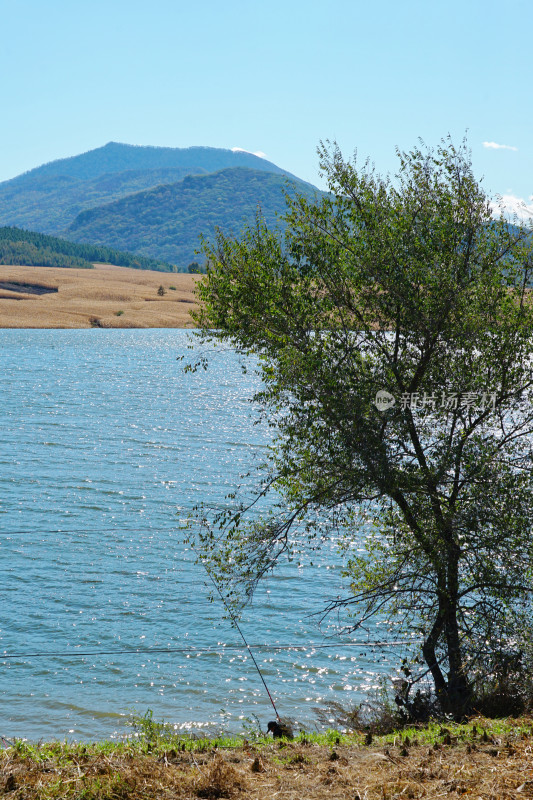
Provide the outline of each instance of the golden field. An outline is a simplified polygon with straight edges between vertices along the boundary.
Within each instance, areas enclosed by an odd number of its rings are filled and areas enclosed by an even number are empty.
[[[197,306],[194,290],[200,276],[178,273],[167,273],[132,269],[110,265],[97,264],[93,270],[0,265],[0,328],[85,328],[94,327],[117,328],[187,328],[195,326],[188,312]],[[56,293],[35,294],[8,285],[15,281],[33,286],[57,289]],[[162,285],[166,293],[160,297],[157,291]]]

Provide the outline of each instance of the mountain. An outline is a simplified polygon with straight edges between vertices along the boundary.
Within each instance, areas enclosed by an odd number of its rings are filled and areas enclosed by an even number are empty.
[[[165,260],[183,267],[197,258],[195,251],[199,247],[200,235],[210,238],[218,226],[226,232],[238,233],[245,223],[253,224],[259,207],[268,225],[277,224],[277,215],[286,211],[285,192],[292,194],[296,191],[313,201],[319,190],[293,177],[290,181],[281,171],[275,173],[240,167],[198,176],[189,176],[178,182],[134,194],[120,200],[80,213],[64,234],[74,241],[102,244]]]
[[[82,211],[159,185],[176,183],[188,175],[203,175],[229,168],[243,167],[296,178],[270,162],[247,152],[207,147],[173,148],[136,146],[111,142],[104,146],[74,157],[54,161],[31,170],[10,180],[0,183],[0,225],[21,227],[49,234],[62,233]]]
[[[133,268],[163,271],[173,271],[170,264],[129,253],[118,252],[109,248],[86,244],[78,244],[51,236],[23,230],[13,227],[0,227],[0,264],[70,268],[92,268],[94,262],[106,263]]]

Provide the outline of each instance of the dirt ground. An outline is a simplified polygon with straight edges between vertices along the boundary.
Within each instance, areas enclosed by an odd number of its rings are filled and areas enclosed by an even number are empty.
[[[137,270],[109,265],[96,265],[93,270],[0,265],[0,328],[87,328],[91,327],[120,328],[184,328],[195,327],[188,313],[196,306],[194,288],[199,276],[184,274]],[[26,284],[15,291],[15,282]],[[164,295],[157,294],[160,286],[164,288]],[[42,293],[43,287],[55,290]]]
[[[217,798],[307,800],[388,800],[408,798],[479,798],[490,800],[533,797],[532,731],[523,727],[499,737],[473,727],[458,738],[444,733],[432,744],[398,736],[391,745],[365,744],[361,737],[354,737],[353,742],[334,742],[329,746],[305,742],[277,742],[257,748],[246,743],[242,747],[207,751],[171,750],[152,754],[111,751],[96,753],[82,747],[68,755],[59,748],[55,756],[41,754],[23,755],[12,748],[0,753],[0,793],[7,797],[28,800],[35,798],[127,798],[134,800]]]

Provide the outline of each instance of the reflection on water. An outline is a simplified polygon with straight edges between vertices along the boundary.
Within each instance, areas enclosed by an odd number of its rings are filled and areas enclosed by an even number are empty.
[[[233,351],[215,351],[208,371],[185,375],[176,356],[187,353],[188,332],[168,330],[1,330],[0,337],[1,396],[0,491],[0,653],[10,657],[1,661],[2,734],[6,736],[99,738],[123,731],[121,722],[128,711],[153,709],[154,716],[187,727],[194,723],[239,730],[242,719],[257,714],[265,725],[272,711],[256,670],[220,605],[208,603],[206,578],[181,540],[180,522],[200,499],[218,508],[243,474],[263,457],[269,434],[255,424],[250,398],[258,382],[254,374],[243,374]],[[340,560],[331,541],[314,567],[286,566],[259,591],[255,604],[244,613],[242,625],[281,713],[315,725],[313,708],[332,698],[349,702],[361,699],[361,686],[376,684],[376,673],[388,671],[388,650],[343,645],[318,628],[316,616],[325,599],[344,593]],[[378,626],[371,638],[383,638]]]

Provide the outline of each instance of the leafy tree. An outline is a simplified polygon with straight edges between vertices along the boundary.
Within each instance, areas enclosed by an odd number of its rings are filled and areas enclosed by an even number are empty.
[[[219,233],[216,244],[204,248],[211,267],[198,292],[204,307],[195,314],[204,340],[230,342],[239,353],[257,353],[263,384],[255,399],[276,432],[261,491],[274,493],[272,511],[258,519],[237,505],[202,527],[197,546],[237,596],[251,597],[257,583],[294,545],[316,547],[327,528],[343,532],[347,546],[356,542],[363,550],[350,558],[351,596],[331,602],[328,608],[346,607],[354,630],[376,615],[386,615],[402,630],[413,632],[442,710],[460,717],[470,706],[477,676],[491,674],[506,657],[520,657],[533,590],[531,521],[533,513],[532,450],[533,409],[531,404],[533,311],[528,287],[533,266],[530,229],[493,218],[490,200],[474,177],[466,144],[457,147],[447,138],[434,151],[421,146],[399,156],[399,172],[394,179],[381,177],[369,163],[346,162],[337,147],[320,147],[321,165],[331,192],[312,205],[302,197],[289,201],[284,234],[268,229],[260,219],[238,239]]]

